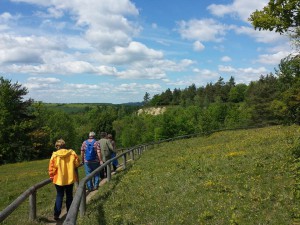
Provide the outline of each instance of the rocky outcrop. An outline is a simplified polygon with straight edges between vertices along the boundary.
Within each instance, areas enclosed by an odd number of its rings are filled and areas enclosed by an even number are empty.
[[[154,107],[150,107],[152,108],[139,109],[138,111],[138,115],[145,114],[155,115],[159,115],[165,112],[166,111],[166,107],[160,107],[156,108]]]

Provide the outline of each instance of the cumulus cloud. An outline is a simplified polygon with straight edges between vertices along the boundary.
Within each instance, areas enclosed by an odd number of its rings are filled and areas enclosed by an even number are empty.
[[[139,61],[150,60],[159,59],[163,58],[163,53],[160,51],[155,50],[147,47],[143,44],[138,42],[130,42],[128,46],[126,47],[116,47],[114,52],[108,56],[107,55],[104,57],[109,58],[109,63],[118,63],[118,64],[122,63],[126,63],[134,61]]]
[[[234,0],[232,4],[225,4],[227,5],[220,4],[212,4],[207,7],[207,8],[213,15],[221,17],[228,14],[239,17],[241,19],[246,22],[248,22],[248,19],[252,12],[253,12],[257,9],[259,10],[266,6],[269,1],[267,0],[254,1],[244,0]]]
[[[234,27],[235,32],[238,34],[244,34],[253,37],[257,42],[266,43],[281,41],[286,40],[284,41],[288,41],[287,37],[280,35],[280,34],[273,31],[267,31],[263,30],[259,31],[260,30],[255,30],[251,27],[248,27],[242,26],[240,27]]]
[[[34,77],[29,77],[27,80],[27,82],[23,84],[29,91],[41,90],[45,90],[46,91],[49,89],[53,88],[58,84],[61,82],[60,79],[55,78],[51,77],[46,78]]]
[[[238,83],[248,83],[251,81],[257,80],[261,75],[265,75],[269,72],[265,67],[251,68],[253,67],[241,68],[236,68],[229,66],[220,65],[219,64],[218,69],[222,74],[227,74],[236,78],[237,78],[236,81]]]
[[[102,75],[113,75],[117,73],[117,72],[116,68],[107,66],[94,66],[88,62],[84,61],[67,61],[69,62],[65,62],[54,64],[30,65],[22,65],[24,64],[19,65],[15,64],[5,68],[9,72],[21,73],[42,74],[58,74],[62,75],[73,74],[79,74],[88,73]]]
[[[273,54],[265,54],[259,55],[259,59],[257,61],[263,64],[274,65],[278,65],[280,63],[281,59],[285,58],[286,57],[290,54],[290,52],[284,51],[280,51],[278,52],[277,52]]]
[[[127,19],[127,16],[136,16],[140,13],[132,2],[128,0],[122,0],[118,1],[112,0],[96,0],[74,1],[38,0],[13,0],[16,2],[23,2],[40,5],[48,8],[45,12],[38,11],[39,15],[57,18],[61,17],[63,15],[63,11],[70,11],[73,16],[72,18],[78,27],[85,28],[84,36],[89,43],[100,51],[105,52],[109,51],[116,46],[126,46],[132,40],[132,36],[137,34],[140,29],[135,23]]]
[[[182,21],[178,22],[179,27],[178,31],[183,39],[201,41],[212,41],[219,42],[223,40],[224,36],[225,35],[228,28],[226,25],[220,23],[215,20],[211,19],[206,19],[198,20],[195,19],[187,21]]]
[[[57,40],[52,40],[45,37],[29,36],[14,36],[10,34],[0,34],[0,64],[7,63],[33,64],[40,64],[44,62],[43,55],[49,51],[62,49],[64,46]]]

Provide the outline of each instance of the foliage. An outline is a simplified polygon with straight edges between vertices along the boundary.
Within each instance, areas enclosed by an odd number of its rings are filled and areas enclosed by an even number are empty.
[[[265,76],[261,76],[257,82],[251,82],[247,90],[247,96],[246,101],[249,107],[253,108],[252,115],[252,119],[254,124],[274,124],[278,123],[275,118],[270,106],[273,101],[277,98],[279,93],[278,90],[278,79],[273,75],[272,74]]]
[[[33,127],[32,122],[34,118],[30,109],[32,103],[31,99],[27,100],[23,100],[23,96],[24,96],[28,93],[27,89],[23,87],[17,83],[13,83],[9,80],[7,80],[0,76],[0,164],[7,162],[13,162],[31,159],[31,151],[32,147],[30,142],[28,140],[28,133],[32,131]]]
[[[261,11],[257,10],[251,15],[249,19],[255,28],[267,30],[275,30],[276,32],[283,33],[287,31],[292,31],[292,29],[300,26],[300,15],[299,11],[300,9],[300,5],[298,0],[270,0],[267,6],[265,6]]]

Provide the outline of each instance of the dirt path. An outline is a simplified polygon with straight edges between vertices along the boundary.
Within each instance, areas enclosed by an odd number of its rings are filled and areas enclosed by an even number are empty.
[[[48,217],[48,218],[45,224],[52,225],[62,225],[66,217],[67,213],[65,206],[63,206],[62,211],[60,217],[61,218],[57,221],[54,220],[53,215],[52,217]],[[98,191],[99,190],[101,189],[99,188],[100,189],[90,192],[88,192],[86,197],[87,205],[89,202]],[[103,180],[102,178],[99,186],[101,187],[102,186],[107,182],[107,180],[105,177]]]

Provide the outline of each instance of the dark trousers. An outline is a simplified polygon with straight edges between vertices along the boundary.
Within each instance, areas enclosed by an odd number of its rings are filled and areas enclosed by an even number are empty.
[[[73,184],[61,186],[55,184],[56,190],[57,191],[56,200],[54,208],[54,215],[55,217],[59,217],[61,213],[62,206],[64,195],[65,192],[66,194],[66,205],[67,211],[68,211],[71,205],[73,198]]]

